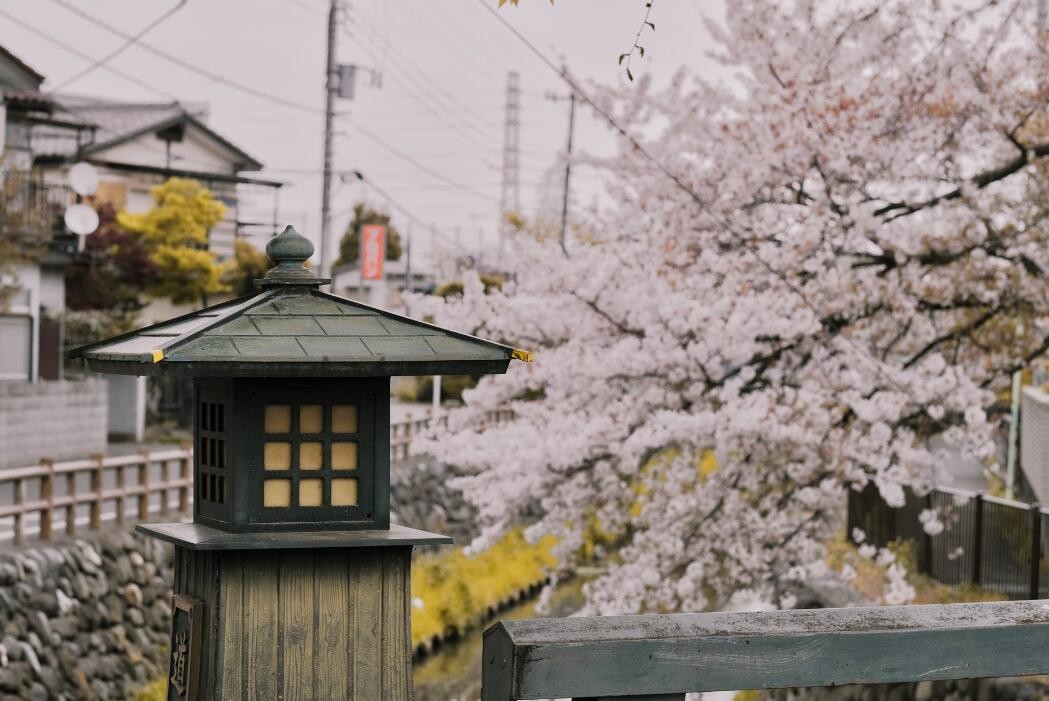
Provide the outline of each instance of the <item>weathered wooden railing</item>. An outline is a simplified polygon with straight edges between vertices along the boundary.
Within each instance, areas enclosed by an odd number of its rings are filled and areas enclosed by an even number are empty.
[[[121,525],[128,516],[128,506],[134,502],[133,519],[146,520],[154,514],[189,513],[193,492],[191,447],[110,457],[95,455],[88,459],[58,463],[43,459],[39,465],[0,470],[0,541],[10,538],[16,544],[23,544],[27,531],[34,532],[44,542],[52,539],[56,522],[60,521],[67,535],[74,535],[77,529],[80,507],[86,507],[86,526],[92,530],[100,528],[104,521],[114,520]],[[412,419],[391,424],[391,460],[405,460],[412,454],[412,440],[430,430],[432,421],[427,419]],[[507,408],[487,412],[479,422],[482,427],[506,421],[513,415]],[[437,419],[437,429],[447,427],[447,414]],[[2,526],[10,522],[9,532]]]
[[[569,697],[577,699],[683,699],[686,692],[803,687],[1049,674],[1049,601],[1037,601],[736,613],[679,614],[584,618],[561,618],[501,621],[485,631],[482,665],[482,701],[507,701]]]
[[[405,460],[412,455],[411,447],[413,438],[430,431],[434,426],[433,419],[428,417],[420,419],[411,419],[391,424],[390,450],[391,454],[391,461]],[[513,415],[512,409],[501,408],[486,412],[480,421],[478,427],[480,428],[508,421]],[[447,429],[448,414],[444,413],[436,419],[436,429]]]
[[[151,513],[167,514],[173,511],[188,512],[192,489],[191,454],[189,447],[119,456],[94,455],[90,459],[58,463],[45,460],[38,465],[0,471],[0,493],[10,490],[0,508],[0,518],[7,517],[13,519],[11,535],[16,545],[24,541],[27,515],[37,516],[37,534],[41,540],[51,540],[58,511],[63,513],[62,521],[67,535],[76,533],[79,507],[87,506],[87,525],[89,529],[99,529],[104,519],[124,523],[129,501],[135,501],[134,517],[140,520],[148,519]],[[177,498],[172,505],[171,495]]]

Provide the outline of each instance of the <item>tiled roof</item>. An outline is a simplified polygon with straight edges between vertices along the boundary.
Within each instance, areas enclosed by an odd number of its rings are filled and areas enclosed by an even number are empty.
[[[60,108],[97,126],[99,130],[99,141],[107,141],[123,135],[136,132],[185,113],[192,114],[201,119],[206,119],[207,109],[202,105],[185,105],[177,101],[154,103],[133,103],[113,101],[81,96],[59,95],[55,97]]]
[[[183,122],[196,128],[217,144],[230,151],[239,162],[236,170],[261,170],[262,164],[207,125],[208,107],[203,103],[182,103],[177,101],[153,103],[128,103],[81,96],[53,95],[57,112],[63,112],[69,118],[94,126],[96,130],[94,142],[79,147],[77,142],[68,138],[68,134],[43,131],[33,136],[33,150],[37,156],[61,156],[88,155],[136,138],[145,133]]]
[[[53,110],[54,104],[50,97],[38,91],[29,91],[5,90],[0,92],[0,101],[10,107],[48,112]]]
[[[504,372],[515,352],[514,348],[437,327],[310,288],[268,289],[248,298],[209,308],[117,338],[73,351],[71,357],[84,357],[95,370],[128,374],[155,374],[253,376],[374,376]]]
[[[186,106],[178,102],[152,103],[133,103],[110,101],[85,96],[55,95],[51,98],[56,106],[56,112],[67,118],[97,127],[95,143],[104,143],[117,140],[188,112],[192,114],[196,111],[200,118],[206,117],[208,111],[202,105]],[[42,156],[71,156],[77,153],[77,142],[63,132],[51,133],[42,129],[38,137],[34,134],[33,146],[34,154]]]

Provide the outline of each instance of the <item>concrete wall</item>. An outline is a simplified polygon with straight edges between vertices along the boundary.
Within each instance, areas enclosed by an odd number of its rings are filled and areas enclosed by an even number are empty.
[[[1032,386],[1023,389],[1021,400],[1020,437],[1020,465],[1026,478],[1040,503],[1049,503],[1049,395]]]
[[[83,458],[106,449],[107,434],[107,385],[104,379],[93,378],[75,382],[66,381],[30,383],[22,382],[0,382],[0,468],[37,464],[41,458],[49,458],[57,461]]]
[[[142,442],[144,433],[146,406],[146,378],[122,375],[107,375],[106,379],[109,393],[108,406],[108,433],[111,440]]]
[[[41,278],[39,265],[33,264],[21,264],[14,267],[13,275],[5,283],[17,285],[18,289],[8,306],[0,315],[6,317],[4,323],[5,329],[0,330],[0,380],[36,380],[38,373],[37,363],[38,353]]]

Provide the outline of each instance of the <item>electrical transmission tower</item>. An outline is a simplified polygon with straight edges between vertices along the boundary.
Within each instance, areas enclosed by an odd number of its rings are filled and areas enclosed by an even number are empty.
[[[508,218],[509,213],[518,214],[520,210],[520,192],[519,183],[520,161],[519,142],[520,120],[520,95],[519,72],[509,71],[507,77],[507,82],[504,127],[504,138],[502,168],[502,182],[500,202],[499,241],[498,255],[500,265],[504,264],[503,252],[504,243],[512,228]]]

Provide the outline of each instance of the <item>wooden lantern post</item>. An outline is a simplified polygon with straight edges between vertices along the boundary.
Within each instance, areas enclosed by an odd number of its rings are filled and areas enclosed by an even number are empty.
[[[257,282],[260,292],[73,351],[95,370],[111,373],[194,377],[195,393],[193,522],[139,525],[136,530],[176,545],[168,701],[255,699],[411,699],[410,576],[411,550],[414,545],[451,543],[449,537],[390,524],[390,376],[503,373],[512,358],[531,359],[526,352],[433,326],[320,291],[325,283],[304,266],[314,246],[288,226],[265,250],[276,266]]]

